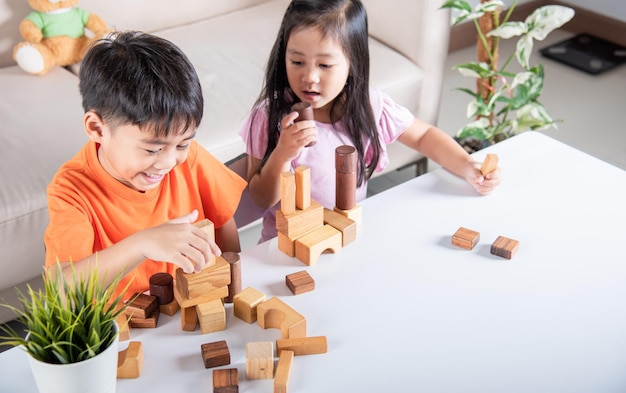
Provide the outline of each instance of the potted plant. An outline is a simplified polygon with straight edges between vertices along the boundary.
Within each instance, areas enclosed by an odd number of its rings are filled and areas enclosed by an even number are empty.
[[[20,307],[2,304],[15,313],[17,321],[24,326],[26,336],[6,325],[0,327],[6,341],[3,345],[19,346],[28,354],[31,367],[39,392],[115,392],[118,353],[117,346],[119,330],[115,320],[125,309],[122,299],[123,293],[113,296],[122,276],[121,272],[108,284],[101,283],[97,267],[84,274],[79,274],[72,267],[72,278],[66,280],[58,263],[56,269],[51,269],[43,274],[43,289],[36,291],[29,286],[26,295],[18,290]]]
[[[510,17],[517,4],[515,0],[502,19],[500,8],[505,4],[498,0],[483,0],[473,8],[466,0],[449,0],[443,4],[441,8],[449,8],[457,11],[458,15],[452,23],[456,25],[464,21],[472,21],[475,25],[478,37],[477,48],[477,60],[454,66],[462,75],[476,79],[476,89],[458,88],[472,97],[466,111],[467,117],[472,120],[457,133],[456,138],[470,152],[505,139],[525,130],[543,130],[556,126],[557,120],[553,120],[539,100],[543,88],[544,78],[544,70],[541,64],[531,66],[530,61],[534,40],[543,40],[550,32],[568,22],[575,15],[572,8],[554,5],[543,6],[537,9],[523,21],[509,21]],[[507,39],[519,36],[515,51],[508,56],[502,66],[499,65],[499,44],[501,39]],[[519,68],[516,73],[509,70],[514,58]]]

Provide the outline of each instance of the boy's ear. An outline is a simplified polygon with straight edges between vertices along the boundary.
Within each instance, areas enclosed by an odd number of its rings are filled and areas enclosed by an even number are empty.
[[[99,115],[93,111],[89,111],[84,114],[83,121],[84,125],[84,129],[87,135],[92,141],[100,143],[104,135],[104,130],[106,126]]]

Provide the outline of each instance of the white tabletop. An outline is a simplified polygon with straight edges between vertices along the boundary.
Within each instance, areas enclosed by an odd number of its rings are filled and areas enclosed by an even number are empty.
[[[463,182],[443,170],[434,171],[361,202],[364,220],[356,240],[336,254],[325,254],[311,267],[278,251],[275,239],[241,253],[243,286],[252,286],[270,297],[277,296],[307,318],[307,335],[328,337],[328,353],[295,357],[289,385],[290,392],[569,392],[626,392],[626,230],[626,172],[536,132],[527,132],[476,153],[478,159],[491,152],[499,155],[503,181],[497,192],[485,197],[478,196]],[[231,353],[231,366],[239,368],[240,392],[271,392],[273,380],[245,380],[245,342],[273,341],[281,337],[277,329],[262,330],[257,323],[250,325],[233,316],[232,305],[227,305],[227,330],[205,335],[180,330],[179,316],[162,316],[157,329],[133,329],[131,339],[144,342],[145,361],[141,378],[117,381],[119,393],[143,391],[211,392],[211,369],[204,368],[200,352],[200,344],[226,339]],[[0,355],[0,392],[35,392],[25,353],[13,348]],[[315,291],[295,296],[286,288],[284,275],[306,269],[316,282]],[[500,235],[519,240],[519,251],[510,261],[490,254],[490,244]],[[480,232],[481,242],[471,251],[451,246],[451,235],[461,226]]]

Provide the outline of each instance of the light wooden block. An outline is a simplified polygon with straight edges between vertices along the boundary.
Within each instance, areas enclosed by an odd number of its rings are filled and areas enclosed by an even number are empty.
[[[203,361],[205,368],[210,368],[227,365],[231,364],[230,352],[226,340],[216,341],[217,342],[206,343],[201,345],[201,352]]]
[[[174,298],[171,302],[167,304],[163,304],[159,305],[160,312],[166,315],[171,316],[175,315],[178,310],[180,310],[180,306],[177,300]]]
[[[126,315],[130,317],[134,316],[138,318],[146,318],[150,316],[158,307],[158,301],[156,297],[141,293],[136,294],[128,300],[127,305],[125,311]]]
[[[306,270],[286,275],[286,285],[294,295],[298,295],[304,293],[312,291],[315,289],[315,283],[313,279]]]
[[[144,359],[143,347],[141,342],[131,341],[126,349],[118,353],[117,378],[138,378],[140,375],[143,367]]]
[[[511,259],[518,250],[519,246],[519,241],[502,236],[498,236],[497,238],[491,246],[491,254],[499,256],[507,259]]]
[[[181,308],[181,329],[184,331],[195,331],[198,322],[197,319],[197,313],[194,305],[190,307]]]
[[[239,387],[238,368],[228,368],[226,369],[217,369],[212,371],[213,389],[213,393],[239,393]]]
[[[291,239],[286,235],[279,231],[277,233],[277,241],[278,249],[290,257],[295,257],[295,239]]]
[[[208,234],[211,240],[215,241],[215,230],[214,223],[208,219],[204,219],[199,221],[193,224],[197,227],[201,229]],[[209,261],[207,261],[203,268],[206,268],[215,265],[215,255],[211,254]],[[195,266],[195,261],[194,264]]]
[[[306,337],[306,318],[277,297],[273,297],[261,303],[257,307],[257,320],[260,327],[264,329],[271,328],[281,329],[281,338],[289,338]]]
[[[186,273],[180,268],[176,269],[176,287],[186,299],[193,299],[213,290],[227,286],[230,282],[230,264],[223,257],[219,256],[215,258],[215,262],[212,266],[204,268],[197,273]]]
[[[357,225],[355,221],[340,213],[336,211],[324,208],[324,223],[333,227],[341,232],[342,236],[342,247],[344,247],[348,244],[355,240],[357,236]]]
[[[279,358],[274,379],[274,393],[287,393],[287,389],[292,365],[293,363],[294,353],[288,350],[284,350],[279,354]]]
[[[493,171],[497,168],[498,164],[498,156],[495,154],[487,154],[485,159],[482,165],[480,170],[483,176],[484,176]]]
[[[287,215],[280,211],[281,210],[276,211],[276,227],[278,232],[281,232],[289,237],[289,238],[294,239],[323,225],[324,217],[323,206],[313,199],[308,209],[300,210],[296,210],[293,214]]]
[[[130,327],[129,320],[128,316],[124,313],[120,313],[116,318],[116,322],[118,326],[119,331],[118,335],[119,339],[119,341],[125,341],[130,339]]]
[[[349,218],[355,222],[356,222],[357,226],[361,224],[362,222],[362,210],[361,206],[357,204],[353,209],[345,210],[341,210],[336,207],[335,206],[333,210]]]
[[[279,211],[286,215],[290,215],[296,212],[296,189],[295,174],[289,171],[281,173],[280,181],[281,191],[281,203]]]
[[[246,344],[246,375],[247,379],[266,379],[273,378],[274,366],[274,350],[272,342],[250,342]]]
[[[296,201],[295,199],[296,208],[301,210],[306,209],[310,206],[311,200],[310,168],[306,166],[298,166],[295,170],[296,194]]]
[[[131,328],[155,328],[158,326],[158,322],[160,314],[160,310],[158,307],[146,318],[140,318],[134,315],[130,317],[129,324]]]
[[[178,302],[181,308],[185,308],[192,307],[198,304],[205,303],[214,300],[218,299],[222,299],[228,296],[228,286],[211,290],[207,290],[207,292],[201,295],[195,297],[191,299],[186,298],[181,294],[176,285],[174,287],[174,294],[175,298]]]
[[[460,227],[453,235],[451,241],[452,245],[463,248],[471,251],[480,240],[480,233],[463,227]]]
[[[224,305],[222,300],[218,299],[210,302],[195,305],[201,333],[206,334],[219,331],[222,331],[226,329],[226,317]]]
[[[248,323],[254,323],[257,319],[257,309],[258,305],[265,301],[266,297],[265,294],[251,287],[247,287],[241,292],[234,296],[233,301],[234,315],[239,318]]]
[[[284,339],[280,339],[276,341],[276,349],[278,356],[284,351],[292,351],[295,356],[327,353],[327,340],[325,336],[316,336],[314,337],[303,337]]]
[[[325,225],[317,229],[301,236],[295,240],[295,251],[296,257],[305,264],[310,266],[315,264],[322,253],[328,250],[333,253],[338,252],[342,247],[342,237],[341,232],[329,225]]]

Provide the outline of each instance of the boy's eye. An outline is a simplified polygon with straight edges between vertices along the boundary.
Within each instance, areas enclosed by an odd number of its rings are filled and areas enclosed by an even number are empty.
[[[185,150],[189,148],[189,144],[185,145],[181,145],[177,146],[177,149],[180,150]]]
[[[150,150],[146,149],[146,152],[151,155],[153,155],[157,154],[160,150]]]

